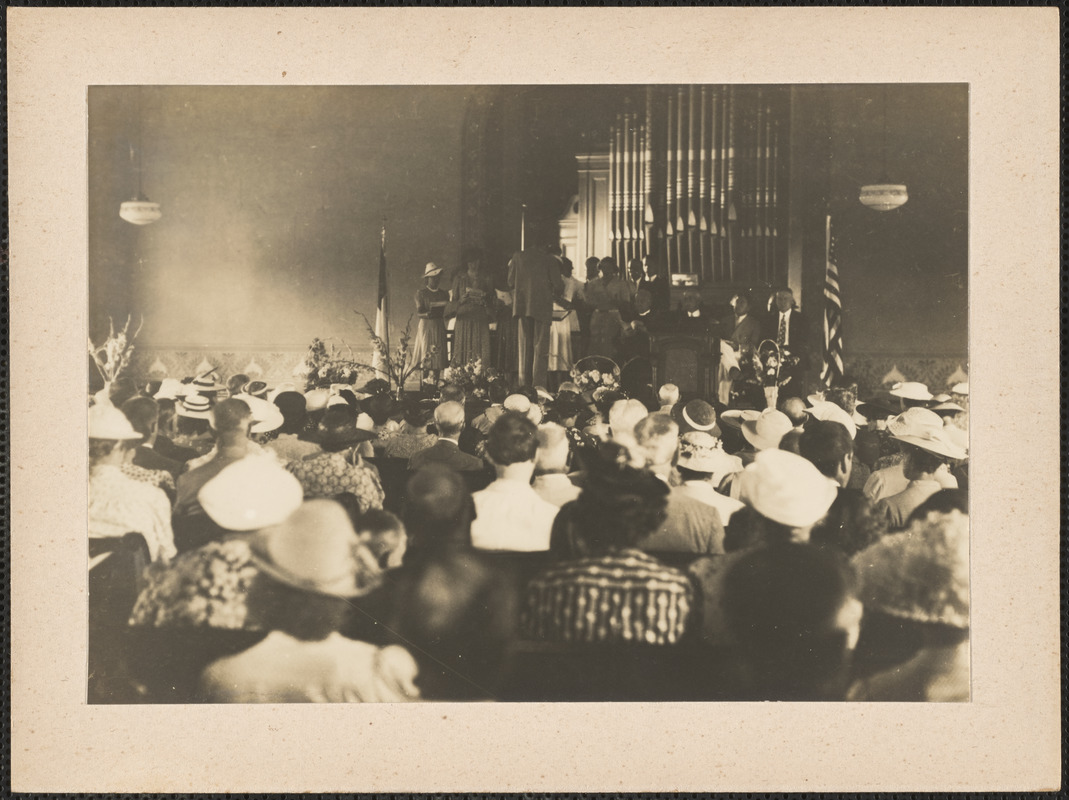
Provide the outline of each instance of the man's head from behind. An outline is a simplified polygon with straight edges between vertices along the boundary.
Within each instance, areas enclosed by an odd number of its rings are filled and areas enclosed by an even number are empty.
[[[757,698],[787,700],[842,699],[852,650],[856,645],[862,609],[855,595],[855,576],[843,555],[807,544],[785,543],[762,547],[745,554],[726,572],[721,603]]]
[[[486,453],[497,469],[498,477],[504,477],[506,471],[509,477],[522,478],[521,472],[526,472],[528,481],[533,472],[534,462],[538,444],[536,427],[526,415],[515,412],[506,412],[499,417],[490,429],[486,442]]]
[[[644,456],[648,468],[660,474],[665,474],[671,470],[672,462],[678,447],[679,427],[669,415],[657,413],[648,416],[639,422],[635,429],[635,437],[639,451]]]
[[[123,404],[121,409],[135,430],[143,436],[143,443],[150,443],[156,433],[159,415],[159,407],[156,401],[150,397],[138,396],[128,400]]]
[[[440,392],[441,402],[455,402],[464,405],[466,401],[466,395],[464,389],[458,385],[454,384],[447,384],[442,387]]]
[[[780,402],[778,410],[784,414],[790,419],[792,426],[799,430],[806,422],[808,418],[805,403],[801,398],[795,397],[787,397]]]
[[[434,420],[440,437],[456,440],[465,426],[465,413],[464,408],[460,403],[453,401],[446,401],[436,407],[434,413]]]
[[[547,423],[539,426],[537,435],[536,472],[542,474],[565,473],[567,469],[570,449],[567,434],[563,427],[554,423]]]
[[[668,383],[661,386],[658,392],[658,399],[661,406],[673,406],[679,402],[680,394],[680,390],[676,384]]]
[[[849,481],[853,463],[853,442],[846,428],[836,421],[813,420],[800,435],[798,440],[799,454],[814,464],[822,474],[838,482],[840,486],[845,486]]]
[[[211,411],[211,424],[219,437],[233,439],[247,437],[252,421],[252,413],[249,407],[244,401],[233,398],[228,398],[215,405]]]

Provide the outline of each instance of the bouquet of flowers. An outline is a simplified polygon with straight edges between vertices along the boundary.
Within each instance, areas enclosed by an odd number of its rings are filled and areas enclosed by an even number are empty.
[[[501,380],[504,376],[500,371],[492,367],[484,367],[481,358],[476,357],[471,359],[463,365],[449,366],[442,371],[439,381],[439,387],[451,384],[461,387],[469,397],[486,398],[489,385],[496,380]]]
[[[612,360],[601,356],[589,356],[576,362],[570,373],[573,382],[577,385],[581,392],[593,391],[602,388],[615,391],[619,389],[620,369]]]
[[[418,369],[424,368],[433,354],[438,351],[433,347],[422,362],[409,361],[409,351],[411,347],[411,315],[400,337],[398,345],[392,352],[384,339],[376,334],[374,327],[363,313],[356,311],[364,320],[374,352],[372,365],[359,364],[363,368],[384,376],[394,390],[397,399],[401,399],[407,379]]]
[[[304,377],[307,391],[321,385],[337,383],[352,384],[366,367],[355,361],[352,349],[342,340],[314,338],[304,359],[294,372],[295,377]],[[340,348],[335,345],[335,340],[340,344]]]
[[[126,322],[121,330],[116,333],[112,319],[109,316],[109,335],[100,345],[96,345],[88,338],[88,351],[104,381],[103,397],[107,397],[111,385],[129,365],[134,348],[133,341],[139,333],[143,324],[143,320],[136,331],[129,333],[131,319],[129,315]]]
[[[781,346],[772,340],[766,339],[761,342],[752,354],[752,365],[751,380],[756,382],[763,389],[766,399],[767,407],[775,408],[779,388],[788,382],[790,376],[782,374],[783,367],[792,367],[798,364],[800,359],[796,356],[792,355],[788,348]]]

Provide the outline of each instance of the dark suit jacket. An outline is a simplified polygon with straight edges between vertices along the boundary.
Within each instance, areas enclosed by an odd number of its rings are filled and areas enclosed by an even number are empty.
[[[795,355],[802,357],[806,346],[805,338],[807,326],[805,317],[798,310],[792,310],[788,318],[788,349]],[[774,306],[772,312],[768,315],[764,337],[777,342],[779,321],[779,311]]]
[[[552,321],[553,298],[562,293],[564,286],[561,271],[561,263],[547,253],[535,250],[524,250],[514,254],[509,263],[508,285],[513,292],[513,317],[530,317],[548,324]]]
[[[134,465],[147,469],[167,471],[176,481],[184,467],[184,463],[164,456],[153,449],[144,445],[140,445],[136,449],[132,461]]]
[[[763,338],[762,326],[757,316],[751,312],[745,316],[741,322],[736,323],[734,316],[727,318],[724,325],[724,338],[729,340],[740,346],[743,351],[754,350]]]
[[[477,457],[461,452],[457,444],[450,441],[440,440],[432,446],[412,456],[409,462],[409,468],[414,471],[429,463],[441,464],[459,472],[468,472],[481,471],[485,469],[485,463]]]
[[[177,445],[169,438],[162,435],[158,435],[153,449],[163,457],[182,463],[182,464],[197,457],[198,453],[194,449]]]

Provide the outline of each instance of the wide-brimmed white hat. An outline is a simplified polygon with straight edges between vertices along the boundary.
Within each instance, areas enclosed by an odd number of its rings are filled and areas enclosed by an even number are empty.
[[[887,430],[894,438],[938,455],[953,459],[965,459],[968,451],[953,442],[945,432],[942,418],[932,410],[914,406],[890,420],[887,425]]]
[[[784,435],[791,431],[794,427],[787,415],[775,409],[764,409],[756,419],[743,421],[741,428],[744,438],[758,451],[777,448]]]
[[[250,433],[263,433],[277,430],[285,421],[282,412],[274,403],[246,393],[240,393],[232,397],[246,403],[249,407],[253,418],[253,422],[250,428]]]
[[[320,410],[326,408],[331,396],[330,390],[324,388],[318,388],[307,391],[304,395],[306,402],[306,411],[311,412]]]
[[[969,392],[969,382],[959,382],[950,387],[951,393],[968,396]]]
[[[197,498],[206,514],[223,529],[234,531],[250,531],[280,524],[299,508],[303,499],[303,491],[300,482],[271,456],[249,455],[225,467],[199,490]]]
[[[754,421],[760,417],[760,411],[753,409],[729,409],[722,412],[720,416],[720,421],[725,427],[732,428],[737,430],[741,429],[743,423],[747,421]]]
[[[177,415],[189,418],[202,419],[210,419],[211,409],[211,401],[207,396],[196,392],[191,392],[183,397],[180,402],[176,403],[176,411]]]
[[[810,527],[824,517],[838,494],[838,484],[823,474],[807,459],[785,450],[769,449],[758,453],[752,463],[743,470],[740,480],[740,499],[764,517],[791,527]]]
[[[340,504],[326,499],[307,500],[282,523],[260,531],[249,544],[253,560],[262,573],[279,582],[302,590],[332,597],[349,598],[366,595],[378,586],[381,580],[381,571],[373,555],[361,544],[346,512]]]
[[[432,262],[428,262],[425,267],[425,269],[423,277],[425,278],[434,276],[440,274],[443,270]]]
[[[267,399],[272,402],[273,402],[278,395],[286,392],[299,392],[296,385],[292,382],[284,382],[274,386],[276,387],[268,392]]]
[[[862,426],[867,425],[869,421],[867,417],[858,412],[855,404],[853,412],[846,412],[856,426]],[[821,402],[834,402],[827,399],[823,392],[809,394],[806,401],[809,406],[814,406]],[[833,403],[838,406],[838,403]]]
[[[893,385],[889,391],[890,395],[910,400],[926,402],[932,400],[932,395],[925,384],[917,382],[898,382]]]
[[[931,410],[937,413],[944,414],[954,414],[962,412],[966,409],[950,400],[946,400],[930,407]]]
[[[699,431],[691,431],[680,437],[677,464],[696,472],[711,473],[716,484],[726,475],[742,470],[742,460],[725,452],[719,439],[705,432]]]
[[[856,437],[857,426],[849,414],[837,405],[829,401],[820,400],[812,404],[807,411],[814,419],[837,422],[841,424],[846,428],[852,439]]]
[[[160,386],[154,395],[154,399],[164,399],[177,400],[184,396],[188,391],[188,387],[176,378],[164,378],[161,382]]]
[[[115,407],[108,401],[96,403],[88,409],[88,435],[89,439],[110,440],[122,440],[129,441],[142,439],[143,435],[137,432],[122,411]]]

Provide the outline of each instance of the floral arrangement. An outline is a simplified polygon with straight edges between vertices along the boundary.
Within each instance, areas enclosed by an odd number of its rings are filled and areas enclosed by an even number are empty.
[[[344,341],[339,340],[314,338],[304,359],[294,372],[295,377],[304,377],[307,391],[324,384],[344,383],[349,384],[354,382],[360,373],[367,368],[355,361],[353,351]],[[338,341],[343,349],[335,346],[334,341]]]
[[[134,333],[129,332],[131,319],[129,315],[126,322],[121,330],[116,333],[112,319],[109,316],[109,336],[99,345],[95,345],[92,340],[88,338],[88,351],[92,358],[105,383],[105,392],[128,366],[134,349],[133,341],[139,333],[143,324],[143,320]]]
[[[426,365],[437,350],[434,346],[422,362],[409,362],[409,352],[412,344],[411,329],[411,315],[408,319],[397,346],[392,352],[383,338],[377,335],[375,329],[363,313],[356,312],[364,319],[374,352],[373,365],[360,364],[364,368],[385,376],[398,398],[403,394],[405,385],[409,377],[418,369],[426,369]]]
[[[620,369],[613,361],[607,358],[598,356],[589,356],[576,362],[571,371],[570,376],[581,392],[594,391],[600,388],[615,391],[619,389]]]
[[[463,389],[466,395],[470,397],[486,398],[488,394],[488,389],[491,383],[504,379],[503,373],[492,367],[484,367],[481,358],[476,357],[471,359],[463,365],[449,366],[442,371],[439,382],[440,387],[449,384],[455,385]]]
[[[781,376],[783,367],[792,367],[798,364],[800,359],[792,354],[788,348],[782,347],[772,340],[766,339],[754,350],[751,356],[751,380],[764,387],[781,387],[789,381],[789,376]]]

